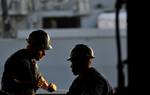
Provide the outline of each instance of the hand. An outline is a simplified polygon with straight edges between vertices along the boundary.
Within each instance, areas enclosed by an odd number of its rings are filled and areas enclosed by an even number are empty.
[[[45,89],[47,89],[49,85],[48,83],[42,75],[38,80],[37,87]]]
[[[52,92],[57,90],[57,87],[54,83],[50,83],[48,87],[48,91]]]

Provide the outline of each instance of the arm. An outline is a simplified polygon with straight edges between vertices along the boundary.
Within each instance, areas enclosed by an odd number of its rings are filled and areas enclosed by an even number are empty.
[[[44,77],[38,70],[38,67],[36,63],[36,71],[37,75],[36,86],[39,88],[41,88],[51,92],[56,91],[57,88],[55,84],[53,83],[49,83]]]

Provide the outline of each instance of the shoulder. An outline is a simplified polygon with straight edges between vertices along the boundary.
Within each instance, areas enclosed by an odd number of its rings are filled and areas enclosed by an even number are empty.
[[[91,75],[93,82],[90,84],[98,90],[99,88],[99,90],[103,90],[103,93],[105,93],[104,95],[108,95],[106,93],[110,93],[113,89],[109,82],[104,75],[97,71],[96,69],[92,68],[91,71]]]
[[[94,84],[97,85],[98,84],[102,86],[102,85],[105,86],[111,86],[109,82],[105,76],[99,72],[94,68],[90,68],[90,72],[88,78],[90,79],[87,81],[92,81],[93,86]]]
[[[8,64],[12,63],[11,64],[13,65],[21,62],[26,60],[27,58],[26,50],[25,49],[21,49],[17,51],[16,52],[9,56],[5,63]]]
[[[26,49],[21,49],[17,51],[12,55],[14,56],[18,56],[19,57],[20,56],[21,57],[25,55],[26,55],[27,51]]]
[[[95,79],[96,80],[105,80],[105,77],[103,76],[104,75],[99,72],[94,68],[90,68],[89,73],[89,75],[90,77]]]
[[[21,49],[15,52],[11,55],[10,55],[8,59],[18,59],[26,56],[27,52],[26,54],[26,49]]]

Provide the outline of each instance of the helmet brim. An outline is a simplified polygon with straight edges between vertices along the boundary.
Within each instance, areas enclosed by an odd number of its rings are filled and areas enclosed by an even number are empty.
[[[75,58],[71,57],[67,59],[67,61],[70,61],[71,59],[75,59]],[[91,57],[85,57],[85,58],[90,58],[92,59],[95,58],[95,56],[91,56]],[[81,57],[82,59],[83,57]],[[76,57],[77,58],[77,57]]]
[[[50,45],[46,48],[45,49],[45,50],[49,50],[54,48]]]

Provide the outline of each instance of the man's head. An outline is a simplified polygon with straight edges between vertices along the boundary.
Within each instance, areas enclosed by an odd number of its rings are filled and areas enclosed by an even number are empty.
[[[28,38],[26,39],[28,44],[28,49],[32,50],[32,54],[34,54],[32,56],[37,60],[41,59],[44,55],[45,57],[45,50],[51,49],[52,48],[51,43],[50,36],[45,31],[41,30],[38,30],[34,31],[30,33]]]
[[[72,65],[71,63],[72,73],[73,71],[74,75],[77,75],[81,73],[86,69],[89,68],[89,67],[91,63],[91,59],[95,58],[94,57],[94,53],[92,49],[93,48],[88,47],[87,45],[81,44],[77,44],[72,50],[70,55],[70,59],[69,57],[68,61],[71,61]]]

